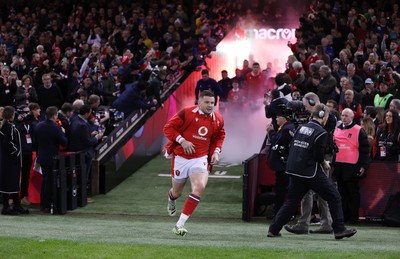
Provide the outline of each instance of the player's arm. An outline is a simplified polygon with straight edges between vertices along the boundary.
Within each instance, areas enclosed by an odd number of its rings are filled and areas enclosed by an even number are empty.
[[[169,140],[174,142],[175,141],[179,143],[180,144],[179,142],[182,137],[180,131],[179,133],[179,129],[183,126],[184,122],[184,110],[182,110],[176,114],[165,124],[163,129],[164,133],[164,134]]]

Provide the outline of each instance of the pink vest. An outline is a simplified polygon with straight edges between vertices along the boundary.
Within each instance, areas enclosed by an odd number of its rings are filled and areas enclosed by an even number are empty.
[[[339,151],[336,155],[336,162],[355,164],[357,163],[359,156],[359,133],[361,128],[359,125],[355,125],[349,129],[342,129],[336,128],[334,134],[334,140],[337,146]]]

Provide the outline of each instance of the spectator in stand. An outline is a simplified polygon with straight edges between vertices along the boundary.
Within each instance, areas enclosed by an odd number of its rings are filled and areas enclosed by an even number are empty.
[[[395,111],[400,114],[400,99],[392,99],[392,101],[390,103],[389,107],[390,109]]]
[[[317,94],[320,99],[321,103],[327,104],[326,103],[329,98],[330,99],[331,96],[334,91],[336,86],[337,86],[337,82],[335,78],[331,75],[331,71],[329,67],[326,65],[324,65],[319,68],[319,73],[321,77],[321,81],[320,82],[317,90]]]
[[[396,73],[400,73],[400,65],[399,58],[398,54],[393,54],[390,61],[387,65],[386,67],[389,68],[389,67],[393,69],[391,70],[398,72]]]
[[[222,92],[222,90],[220,86],[215,79],[209,77],[209,73],[208,70],[204,69],[201,72],[202,77],[203,78],[198,80],[196,85],[195,92],[195,104],[197,105],[199,98],[199,94],[205,90],[211,90],[215,95],[215,105],[217,104],[218,96],[221,96]]]
[[[360,76],[364,81],[369,78],[375,78],[375,66],[368,60],[366,61],[365,61],[363,65],[362,70],[360,73]]]
[[[331,60],[329,55],[325,53],[322,46],[321,45],[317,45],[316,48],[316,52],[318,56],[319,56],[322,61],[323,59],[324,64],[328,64],[327,65],[331,64]]]
[[[377,93],[378,92],[374,85],[374,83],[371,78],[367,78],[365,81],[365,86],[363,90],[361,91],[362,101],[363,102],[361,102],[364,107],[369,106],[374,106],[374,100],[375,96]]]
[[[23,105],[27,105],[32,102],[38,102],[38,96],[36,90],[32,85],[33,85],[33,78],[28,75],[24,75],[22,78],[22,85],[17,88],[15,96],[15,105],[18,106]]]
[[[161,70],[156,73],[157,74],[152,74],[152,75],[149,81],[149,85],[146,91],[146,97],[147,95],[150,99],[154,99],[157,101],[157,105],[160,106],[164,106],[161,99],[161,93],[163,90],[163,86],[164,82],[166,79],[167,74],[166,70]]]
[[[126,118],[132,113],[141,109],[146,110],[156,110],[157,100],[149,101],[145,95],[148,87],[148,82],[140,80],[139,81],[127,86],[127,89],[113,102],[112,107],[119,111],[124,113],[124,117]]]
[[[399,161],[400,147],[400,124],[399,115],[396,111],[392,110],[387,110],[385,113],[385,117],[383,125],[379,126],[377,130],[374,146],[373,152],[374,158],[378,160],[391,161]]]
[[[362,108],[360,104],[354,100],[354,92],[351,90],[346,90],[345,93],[344,102],[340,103],[339,106],[339,112],[341,112],[345,109],[348,108],[353,111],[353,120],[356,124],[360,125],[362,114]]]
[[[118,75],[118,65],[114,64],[112,64],[106,76],[104,76],[101,78],[104,91],[106,92],[113,93],[117,93],[113,95],[115,96],[106,96],[104,99],[104,104],[107,105],[111,105],[111,104],[116,98],[119,94],[119,90],[120,82]]]
[[[51,106],[46,109],[46,120],[38,124],[35,129],[35,143],[37,155],[36,163],[40,165],[42,171],[43,179],[40,196],[40,200],[41,210],[45,213],[50,213],[53,202],[53,195],[52,191],[54,182],[53,167],[53,157],[59,154],[59,146],[67,146],[67,139],[63,130],[63,129],[56,124],[58,114],[58,110],[56,106]]]
[[[347,77],[342,77],[340,80],[340,88],[336,88],[334,93],[333,94],[332,99],[334,99],[338,101],[338,103],[344,102],[345,92],[345,91],[349,90],[353,90],[354,95],[354,99],[359,103],[361,103],[361,94],[355,91],[354,90],[353,85],[353,81]]]
[[[207,17],[206,11],[202,11],[201,10],[200,15],[195,21],[196,29],[195,34],[197,35],[202,34],[203,31],[207,29],[208,23],[209,21]]]
[[[64,101],[64,97],[62,95],[61,91],[58,86],[54,83],[52,83],[52,80],[50,74],[44,74],[42,77],[43,85],[40,86],[37,91],[39,103],[42,110],[46,110],[48,107],[52,106],[61,107]]]
[[[289,76],[291,77],[293,86],[300,90],[300,91],[303,96],[306,92],[305,87],[307,80],[306,74],[304,70],[303,71],[302,63],[298,61],[294,61],[292,65],[293,69],[289,71]]]
[[[307,59],[304,62],[304,66],[307,70],[309,74],[311,72],[308,69],[311,64],[316,62],[316,61],[321,59],[319,55],[317,54],[316,50],[316,46],[314,45],[309,45],[308,48],[308,52],[307,50],[308,55]]]
[[[358,75],[356,73],[356,66],[352,63],[351,63],[347,65],[347,74],[348,78],[352,80],[354,83],[354,87],[353,85],[354,90],[358,92],[359,94],[363,88],[364,87],[362,78]]]
[[[14,99],[17,89],[16,81],[10,76],[10,70],[8,66],[2,66],[1,68],[0,81],[0,106],[10,106],[14,105]]]
[[[312,92],[313,93],[317,94],[319,84],[321,80],[319,73],[313,73],[307,80],[305,84],[305,94]]]
[[[393,95],[388,91],[388,82],[384,80],[380,82],[379,87],[379,92],[375,95],[374,100],[374,106],[377,107],[381,107],[385,109],[388,109],[391,101],[393,99]]]
[[[370,158],[373,158],[372,152],[374,143],[375,135],[375,126],[374,121],[370,118],[363,118],[361,121],[361,125],[360,125],[364,130],[366,133],[368,138],[369,146]]]
[[[373,106],[366,106],[364,109],[363,114],[363,118],[371,118],[375,126],[375,133],[380,123],[380,122],[378,118],[377,117],[377,111],[375,107]]]

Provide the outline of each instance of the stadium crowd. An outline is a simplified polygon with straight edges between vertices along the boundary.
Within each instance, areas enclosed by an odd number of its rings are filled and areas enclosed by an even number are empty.
[[[32,153],[38,149],[35,128],[45,122],[52,126],[53,111],[58,110],[58,118],[54,121],[62,130],[68,139],[68,144],[61,149],[77,151],[84,148],[92,148],[114,125],[113,116],[119,119],[123,116],[128,117],[131,112],[142,110],[154,110],[162,105],[161,93],[183,73],[208,69],[206,59],[217,44],[225,35],[241,11],[241,7],[220,1],[213,4],[213,1],[123,1],[117,0],[92,2],[86,1],[71,1],[67,3],[57,0],[49,3],[44,1],[26,2],[1,2],[0,18],[0,121],[4,110],[8,118],[1,124],[8,133],[13,132],[13,142],[2,143],[0,190],[4,197],[2,213],[8,215],[27,213],[20,205],[14,194],[20,191],[22,204],[29,205],[28,192],[29,173],[32,163]],[[10,186],[8,180],[6,153],[9,152],[8,143],[19,150],[12,155],[22,158],[21,190],[18,184]],[[88,128],[90,134],[86,136],[88,145],[83,145],[71,132],[77,129],[76,118],[80,118],[81,130]],[[13,200],[15,210],[8,207],[9,198]],[[42,208],[44,212],[49,212],[49,204]],[[10,128],[19,130],[9,132]],[[21,169],[17,162],[16,169]]]

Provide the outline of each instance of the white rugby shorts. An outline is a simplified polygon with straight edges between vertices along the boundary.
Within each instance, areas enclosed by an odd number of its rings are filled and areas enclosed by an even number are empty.
[[[202,157],[196,158],[188,159],[178,156],[174,156],[172,175],[173,179],[178,182],[185,182],[192,174],[197,173],[208,173],[208,168],[207,155]]]

